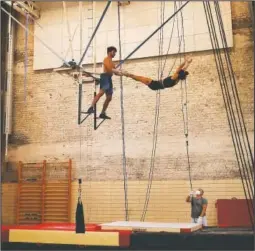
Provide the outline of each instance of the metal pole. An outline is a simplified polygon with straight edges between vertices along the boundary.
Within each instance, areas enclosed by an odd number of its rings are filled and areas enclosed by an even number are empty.
[[[78,82],[79,84],[78,102],[78,123],[80,126],[81,122],[81,116],[82,98],[82,77],[81,70],[79,70]],[[79,9],[80,33],[80,56],[82,53],[82,32],[83,22],[82,17],[83,19],[82,11],[83,3],[81,2],[79,2]],[[80,139],[81,137],[81,131],[80,132]],[[81,163],[81,158],[80,161]],[[81,128],[79,129],[81,130]],[[81,149],[80,150],[81,152]]]
[[[94,130],[98,129],[97,128],[97,106],[95,103],[94,108]],[[94,98],[96,96],[96,92],[94,92]]]
[[[96,58],[96,36],[95,39],[93,41],[93,72],[96,73],[96,63],[97,65]],[[95,25],[96,13],[96,1],[93,1],[93,29]],[[94,90],[96,93],[96,80],[94,80]]]
[[[81,122],[81,114],[82,100],[82,83],[79,83],[79,87],[78,98],[78,123],[80,126]]]

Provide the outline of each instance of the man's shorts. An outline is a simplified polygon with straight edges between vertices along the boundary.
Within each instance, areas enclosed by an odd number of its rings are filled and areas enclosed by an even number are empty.
[[[107,94],[105,95],[109,95],[113,94],[113,87],[112,80],[112,76],[106,73],[104,73],[100,75],[100,89],[105,90],[103,91]]]

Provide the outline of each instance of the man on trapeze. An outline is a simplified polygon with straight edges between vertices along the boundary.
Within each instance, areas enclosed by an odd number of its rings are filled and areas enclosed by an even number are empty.
[[[121,76],[121,71],[117,70],[115,65],[112,61],[112,58],[114,58],[116,54],[117,50],[114,46],[111,46],[107,48],[107,58],[106,56],[103,62],[103,72],[100,76],[100,88],[99,92],[94,98],[90,107],[86,112],[90,114],[94,112],[94,108],[93,108],[95,105],[104,94],[106,95],[106,99],[103,105],[103,108],[101,113],[99,117],[103,119],[112,119],[105,114],[106,110],[109,104],[112,99],[113,90],[112,77],[113,74],[120,76]]]
[[[180,80],[184,80],[189,73],[186,70],[192,61],[191,57],[190,59],[187,58],[177,69],[174,74],[162,80],[163,81],[158,80],[156,81],[150,78],[145,77],[141,76],[134,75],[123,70],[121,73],[122,73],[122,75],[133,79],[142,83],[146,85],[151,89],[153,90],[157,90],[161,89],[168,88],[175,86],[179,81]]]

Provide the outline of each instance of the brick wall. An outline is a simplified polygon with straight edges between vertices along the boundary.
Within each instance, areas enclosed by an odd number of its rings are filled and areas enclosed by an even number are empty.
[[[24,103],[24,31],[18,26],[15,59],[13,117],[13,133],[10,146],[9,161],[14,162],[20,160],[24,162],[46,161],[61,161],[72,157],[74,166],[73,178],[83,177],[90,189],[89,193],[94,195],[88,199],[88,204],[101,194],[109,182],[118,183],[118,195],[114,196],[117,205],[115,209],[108,208],[113,215],[123,212],[122,169],[122,153],[120,107],[120,96],[119,79],[114,76],[115,93],[107,114],[113,118],[109,121],[105,121],[97,131],[93,131],[93,122],[91,117],[79,127],[77,124],[78,88],[71,79],[51,71],[32,71],[33,57],[33,38],[29,37],[29,53],[27,99]],[[236,161],[216,69],[212,52],[207,52],[192,53],[193,59],[188,80],[188,98],[190,155],[193,181],[205,186],[204,179],[209,184],[216,184],[220,180],[223,187],[231,180],[239,177]],[[124,93],[127,167],[129,181],[134,190],[134,195],[141,189],[148,178],[152,143],[156,94],[141,84],[125,78],[124,83]],[[156,194],[154,199],[150,203],[160,208],[164,204],[164,200],[158,200],[165,183],[188,181],[186,153],[181,107],[181,95],[180,84],[172,88],[161,92],[161,101],[158,132],[158,142],[155,165],[154,178],[159,189],[152,188],[152,193]],[[231,57],[237,81],[237,85],[250,141],[253,148],[253,77],[253,43],[247,2],[232,2],[234,47],[231,51]],[[158,61],[156,58],[133,60],[124,64],[124,69],[138,74],[157,78]],[[84,109],[88,108],[93,92],[93,87],[87,86],[84,95]],[[172,65],[175,58],[171,56],[167,58],[165,74]],[[92,208],[89,214],[93,222],[98,213]],[[189,190],[189,185],[185,183],[185,191],[182,196]],[[237,193],[242,193],[242,187],[238,185]],[[158,218],[156,211],[152,211],[152,217]],[[103,98],[98,105],[99,110],[102,106]],[[178,203],[173,196],[172,204]],[[213,200],[217,199],[218,195],[214,193]],[[98,220],[105,219],[102,213]],[[119,217],[112,216],[115,220]],[[240,20],[242,26],[238,25]],[[108,191],[115,188],[110,187]],[[101,185],[97,187],[99,181]]]
[[[27,95],[27,99],[24,103],[24,69],[23,65],[24,57],[24,30],[18,27],[17,32],[14,85],[13,133],[11,143],[9,160],[35,161],[43,159],[52,160],[58,160],[72,158],[77,165],[75,176],[83,176],[91,180],[122,180],[122,163],[119,78],[114,76],[115,95],[107,113],[114,118],[110,121],[105,121],[97,131],[92,130],[92,117],[83,123],[80,129],[77,123],[77,94],[78,88],[73,82],[71,78],[49,71],[32,71],[33,57],[33,38],[29,36],[29,55]],[[212,52],[207,52],[193,53],[194,61],[190,68],[190,74],[188,82],[189,137],[192,172],[195,179],[234,177],[238,176],[236,162],[214,60]],[[141,84],[124,77],[124,94],[127,162],[129,178],[133,180],[147,179],[151,153],[155,107],[155,93]],[[156,156],[155,180],[173,179],[182,179],[187,178],[186,155],[181,106],[181,95],[180,84],[173,88],[161,92],[161,101],[158,132],[158,144]],[[241,102],[249,134],[252,139],[253,129],[253,63],[253,47],[251,30],[247,28],[235,28],[234,33],[234,47],[231,51],[231,55]],[[129,71],[156,78],[158,65],[157,60],[152,58],[131,61],[126,63],[124,67]],[[233,23],[237,23],[240,18],[248,26],[248,3],[233,3]],[[93,92],[93,86],[87,86],[84,92],[84,109],[88,108]],[[165,74],[172,65],[174,60],[172,56],[167,59]],[[103,98],[97,107],[101,110]]]

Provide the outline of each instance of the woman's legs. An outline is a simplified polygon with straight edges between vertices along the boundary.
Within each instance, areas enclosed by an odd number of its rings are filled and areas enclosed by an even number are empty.
[[[146,77],[134,75],[135,74],[131,74],[127,72],[123,71],[122,74],[124,76],[131,78],[136,81],[140,82],[146,85],[149,85],[152,81],[152,79]]]

